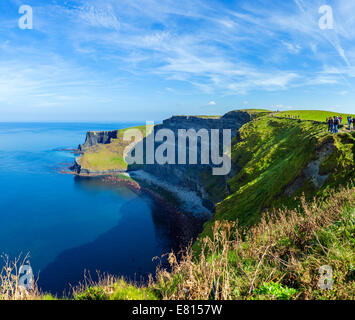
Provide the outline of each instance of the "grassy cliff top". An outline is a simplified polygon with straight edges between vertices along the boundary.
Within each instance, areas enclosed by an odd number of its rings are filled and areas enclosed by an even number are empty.
[[[325,122],[326,118],[337,116],[342,116],[343,118],[343,123],[345,123],[347,118],[347,116],[351,115],[353,117],[355,116],[354,114],[347,114],[328,111],[312,110],[294,110],[290,111],[287,111],[279,112],[274,115],[279,116],[285,116],[289,115],[294,116],[300,116],[300,119],[305,120],[309,120]]]

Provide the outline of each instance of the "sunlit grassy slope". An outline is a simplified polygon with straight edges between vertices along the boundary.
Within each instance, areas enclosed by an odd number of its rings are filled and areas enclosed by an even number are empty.
[[[305,191],[309,199],[315,195],[326,195],[329,188],[344,184],[355,178],[355,165],[354,161],[355,149],[355,132],[343,132],[333,136],[327,132],[327,125],[306,121],[279,118],[270,116],[264,116],[244,125],[240,131],[240,141],[235,141],[232,150],[232,162],[236,173],[229,179],[230,195],[218,204],[212,221],[206,223],[202,236],[212,235],[212,226],[215,220],[228,220],[233,221],[238,220],[241,225],[252,225],[258,222],[263,211],[273,207],[278,207],[282,205],[287,205],[291,207],[298,204],[292,199]],[[325,144],[334,144],[336,149],[334,153],[324,159],[320,166],[319,174],[323,175],[330,174],[323,187],[319,190],[309,181],[305,182],[290,199],[284,192],[285,188],[289,185],[298,177],[309,162],[315,159],[316,150]],[[209,182],[212,183],[215,178],[211,177]]]

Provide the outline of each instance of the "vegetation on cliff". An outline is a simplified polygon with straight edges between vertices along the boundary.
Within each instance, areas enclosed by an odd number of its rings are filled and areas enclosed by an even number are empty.
[[[213,216],[213,220],[206,224],[202,237],[206,235],[212,236],[212,227],[215,221],[220,220],[238,221],[240,225],[249,226],[260,221],[261,213],[270,208],[278,208],[285,206],[292,208],[299,204],[300,195],[306,194],[307,199],[317,196],[326,197],[329,189],[348,183],[355,175],[355,132],[348,132],[344,131],[336,135],[328,133],[326,124],[292,119],[281,119],[274,116],[262,116],[248,123],[241,128],[232,148],[232,160],[234,167],[234,174],[228,181],[230,192],[227,197],[216,205],[216,211]],[[319,177],[325,181],[322,186],[317,185],[312,181]],[[313,161],[314,166],[304,174],[305,168]]]

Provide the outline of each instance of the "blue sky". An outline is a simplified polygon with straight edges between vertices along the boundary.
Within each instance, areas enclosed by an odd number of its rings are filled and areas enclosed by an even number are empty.
[[[45,0],[0,0],[0,121],[131,121],[160,120],[174,114],[222,114],[233,109],[258,107],[284,110],[301,109],[321,109],[355,113],[355,0],[256,0],[250,1],[174,0],[89,0],[83,1]],[[33,30],[21,30],[18,25],[20,5],[30,5],[33,9]],[[333,10],[334,28],[322,30],[319,26],[319,7],[329,5]]]

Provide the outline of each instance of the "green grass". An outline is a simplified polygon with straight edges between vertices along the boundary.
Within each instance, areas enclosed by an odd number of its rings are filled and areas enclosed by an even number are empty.
[[[334,143],[336,148],[335,152],[324,160],[320,168],[320,174],[331,174],[322,189],[318,190],[313,184],[307,181],[294,196],[299,196],[304,191],[310,199],[315,195],[326,195],[328,189],[347,183],[355,176],[355,166],[354,162],[355,148],[355,132],[332,135],[327,132],[327,125],[304,121],[263,116],[243,126],[240,131],[240,142],[235,141],[232,150],[232,159],[233,167],[236,173],[228,182],[231,191],[230,195],[216,205],[216,211],[213,216],[213,220],[206,223],[201,237],[208,235],[212,236],[212,226],[215,220],[237,221],[242,225],[249,226],[257,223],[260,219],[262,211],[275,207],[286,205],[290,207],[296,206],[298,203],[284,194],[285,187],[292,183],[314,157],[316,150],[326,143]]]
[[[103,278],[100,284],[92,284],[82,287],[78,291],[74,293],[73,300],[89,300],[93,301],[104,300],[157,300],[158,298],[154,292],[153,288],[144,287],[140,287],[129,283],[122,279],[112,280],[114,279],[109,277],[110,281],[105,281]]]
[[[110,300],[158,300],[158,298],[153,289],[145,287],[139,287],[129,284],[123,280],[120,280],[115,286],[114,292],[110,295]]]
[[[297,293],[297,289],[291,288],[284,286],[280,283],[276,283],[273,281],[269,281],[271,282],[265,282],[259,287],[255,289],[254,289],[253,293],[254,295],[249,300],[253,300],[257,299],[254,297],[256,297],[260,300],[289,300],[294,299]]]
[[[352,115],[350,116],[354,117],[354,114],[348,114],[333,112],[328,111],[310,110],[293,110],[291,111],[286,111],[280,112],[275,114],[275,116],[289,116],[287,115],[299,117],[299,115],[301,120],[309,120],[325,122],[327,118],[337,116],[342,116],[343,118],[343,124],[347,124],[347,116]]]

